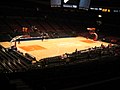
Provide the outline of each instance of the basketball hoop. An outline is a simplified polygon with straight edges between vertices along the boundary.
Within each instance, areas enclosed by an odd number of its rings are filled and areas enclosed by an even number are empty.
[[[95,42],[98,38],[98,36],[96,32],[95,33],[96,28],[88,28],[86,29],[90,31],[88,32],[92,35],[94,35],[93,41],[94,40]]]
[[[99,38],[98,37],[97,33],[92,33],[96,36],[92,39],[95,41]]]
[[[10,47],[12,46],[12,42],[14,42],[14,46],[16,47],[16,41],[24,36],[22,34],[21,36],[17,36],[11,39],[13,40],[9,41],[11,42],[11,46]],[[20,44],[20,41],[19,42]]]

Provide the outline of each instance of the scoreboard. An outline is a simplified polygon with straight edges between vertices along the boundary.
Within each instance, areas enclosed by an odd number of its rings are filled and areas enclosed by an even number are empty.
[[[63,0],[63,7],[72,8],[78,8],[79,0]]]
[[[61,0],[51,0],[51,1],[50,4],[51,2],[51,7],[61,7]]]
[[[51,7],[58,7],[71,8],[84,9],[89,9],[90,4],[91,0],[51,0]]]
[[[79,9],[89,9],[90,4],[91,0],[80,0],[79,5]]]

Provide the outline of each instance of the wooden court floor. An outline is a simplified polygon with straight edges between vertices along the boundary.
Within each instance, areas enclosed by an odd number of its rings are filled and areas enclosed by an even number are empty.
[[[96,46],[100,46],[102,44],[106,45],[107,47],[108,43],[100,41],[94,41],[90,39],[87,39],[83,37],[70,37],[68,38],[62,38],[50,39],[46,39],[42,41],[40,40],[33,40],[25,41],[21,41],[19,45],[17,42],[17,46],[18,50],[24,53],[28,53],[35,57],[36,57],[36,58],[38,61],[44,58],[56,56],[61,55],[65,53],[71,53],[75,51],[76,49],[78,50],[82,50]],[[1,44],[6,47],[9,47],[10,46],[10,42],[0,42],[0,44]]]

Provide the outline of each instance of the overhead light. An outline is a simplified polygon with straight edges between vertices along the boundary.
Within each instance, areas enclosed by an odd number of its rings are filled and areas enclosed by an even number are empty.
[[[108,12],[110,12],[110,9],[108,9]]]
[[[99,8],[99,10],[102,10],[102,8]]]
[[[102,15],[98,15],[98,17],[102,17]]]
[[[93,10],[96,9],[92,7],[89,9]]]
[[[97,8],[95,8],[95,10],[100,10]]]
[[[113,12],[118,12],[118,10],[114,10]]]

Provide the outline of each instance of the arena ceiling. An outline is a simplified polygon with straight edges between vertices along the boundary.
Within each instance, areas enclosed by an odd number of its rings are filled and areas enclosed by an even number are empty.
[[[11,1],[5,0],[1,0],[0,2],[0,6],[25,6],[23,7],[27,6],[25,7],[30,6],[32,6],[30,7],[38,5],[39,6],[50,6],[50,0],[18,0],[20,1],[16,0],[9,0]],[[91,6],[95,7],[93,6],[102,7],[106,7],[115,8],[117,8],[115,7],[120,8],[120,0],[91,0]]]

